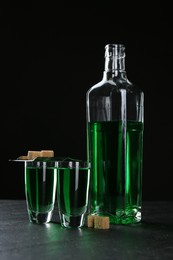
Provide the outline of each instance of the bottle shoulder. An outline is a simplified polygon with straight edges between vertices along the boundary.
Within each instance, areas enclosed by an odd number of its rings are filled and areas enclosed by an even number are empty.
[[[89,89],[87,92],[87,94],[94,93],[111,90],[115,88],[116,87],[116,83],[112,80],[101,80],[101,81],[95,84],[90,88]]]
[[[120,89],[126,89],[128,94],[129,93],[143,94],[143,92],[141,88],[137,85],[127,79],[126,81],[121,80],[117,80],[117,85],[118,85]]]
[[[126,80],[121,78],[116,78],[108,80],[103,80],[99,82],[94,85],[87,91],[87,95],[96,95],[94,94],[106,95],[111,92],[116,92],[118,93],[124,90],[128,93],[131,94],[143,95],[144,94],[142,90],[136,85],[131,82],[127,79]]]

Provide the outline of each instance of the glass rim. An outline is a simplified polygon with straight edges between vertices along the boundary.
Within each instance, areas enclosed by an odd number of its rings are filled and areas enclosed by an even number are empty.
[[[33,161],[28,161],[30,160],[27,161],[26,159],[25,163],[25,167],[44,167],[42,168],[46,167],[50,167],[55,168],[55,162],[53,161],[35,161],[37,160]]]
[[[59,169],[64,168],[62,169],[66,168],[75,169],[73,168],[90,169],[91,167],[91,163],[87,161],[57,161],[56,163],[55,161],[56,167],[57,168]]]
[[[58,161],[40,161],[34,160],[36,161],[25,161],[25,167],[51,167],[59,169],[61,168],[65,169],[63,168],[76,169],[74,168],[84,169],[90,169],[91,167],[91,163],[88,161],[84,161],[80,160],[76,161],[75,160],[71,161],[64,161],[66,160]]]

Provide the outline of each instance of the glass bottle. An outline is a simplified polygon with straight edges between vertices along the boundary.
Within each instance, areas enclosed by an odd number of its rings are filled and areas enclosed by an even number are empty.
[[[137,223],[141,221],[142,193],[143,146],[144,116],[144,92],[128,80],[125,68],[125,46],[122,44],[107,44],[105,47],[105,67],[102,80],[89,89],[86,94],[86,110],[87,132],[87,155],[88,159],[91,163],[91,174],[89,208],[89,213],[96,215],[109,216],[111,224],[124,224]]]

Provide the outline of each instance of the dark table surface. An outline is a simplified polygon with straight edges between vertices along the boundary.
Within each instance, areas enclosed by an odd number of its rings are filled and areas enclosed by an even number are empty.
[[[43,225],[33,224],[29,222],[26,207],[25,200],[0,200],[0,260],[7,260],[20,259],[24,260],[33,259],[39,260],[48,259],[69,259],[73,260],[78,259],[105,259],[115,259],[126,260],[137,259],[141,260],[146,259],[159,259],[164,260],[173,259],[173,202],[143,202],[142,217],[142,223],[133,225],[111,225],[109,230],[97,230],[92,228],[84,227],[80,229],[65,229],[60,226],[58,214],[56,206],[55,207],[53,218],[49,224]]]

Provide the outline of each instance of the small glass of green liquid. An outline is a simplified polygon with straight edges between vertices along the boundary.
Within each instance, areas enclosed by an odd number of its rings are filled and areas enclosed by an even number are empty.
[[[40,224],[45,224],[51,221],[52,216],[54,207],[56,193],[57,175],[57,169],[55,166],[55,162],[50,161],[46,161],[25,161],[25,192],[26,196],[27,208],[28,213],[30,222]]]
[[[88,207],[88,195],[89,191],[90,173],[90,163],[83,161],[62,161],[58,162],[57,169],[57,197],[59,213],[60,218],[61,226],[67,228],[80,227],[84,226],[85,222],[86,215]]]

